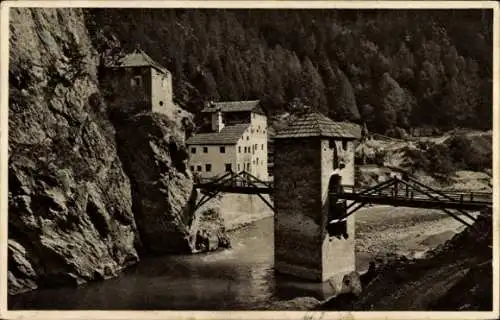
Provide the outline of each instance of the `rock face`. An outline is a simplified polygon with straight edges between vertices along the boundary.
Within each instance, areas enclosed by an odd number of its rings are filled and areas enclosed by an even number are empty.
[[[83,282],[111,277],[124,267],[139,260],[135,245],[137,237],[129,180],[125,174],[117,154],[112,124],[106,118],[99,95],[96,76],[95,53],[91,46],[80,9],[46,9],[12,8],[10,12],[11,24],[10,52],[9,131],[9,272],[9,293],[14,294],[41,286]]]
[[[9,213],[8,270],[9,294],[15,294],[40,287],[72,283],[76,284],[112,277],[125,267],[139,261],[138,248],[159,252],[189,253],[207,251],[229,246],[222,220],[214,209],[193,215],[193,205],[199,196],[194,189],[191,173],[186,170],[183,127],[192,117],[178,107],[173,119],[154,114],[130,115],[116,122],[118,133],[108,117],[113,109],[107,106],[99,90],[96,61],[97,55],[90,42],[82,11],[78,9],[46,9],[12,8],[11,13],[9,115]]]
[[[229,243],[224,231],[224,226],[217,212],[213,210],[193,214],[193,208],[198,197],[193,187],[192,175],[186,166],[188,154],[185,150],[183,132],[177,124],[163,115],[150,113],[144,113],[130,116],[122,114],[113,118],[117,131],[117,142],[120,156],[126,172],[131,179],[134,211],[141,236],[142,243],[145,250],[154,252],[177,253],[208,251],[214,250],[220,247],[227,247]]]

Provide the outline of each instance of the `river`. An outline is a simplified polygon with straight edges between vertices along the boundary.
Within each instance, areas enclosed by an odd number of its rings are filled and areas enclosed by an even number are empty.
[[[72,287],[42,289],[8,298],[9,309],[26,309],[57,310],[80,309],[118,310],[122,309],[135,310],[245,310],[266,309],[270,303],[308,296],[323,300],[329,293],[325,286],[275,274],[273,267],[274,260],[273,218],[265,218],[230,233],[232,249],[205,254],[152,257],[143,258],[140,263],[123,272],[119,277],[102,282],[94,282],[76,288]],[[360,271],[366,269],[370,256],[365,253],[357,253],[357,266]]]

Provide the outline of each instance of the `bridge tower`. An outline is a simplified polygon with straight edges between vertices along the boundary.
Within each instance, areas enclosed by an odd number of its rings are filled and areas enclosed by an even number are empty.
[[[275,140],[274,180],[275,234],[275,268],[277,272],[287,274],[314,281],[323,282],[337,277],[341,279],[346,274],[355,270],[355,226],[354,215],[350,216],[344,223],[336,224],[334,228],[328,223],[337,216],[343,216],[346,206],[328,197],[328,189],[339,185],[354,185],[354,142],[361,136],[361,128],[353,123],[335,122],[319,113],[311,112],[301,117],[292,124],[276,133]]]

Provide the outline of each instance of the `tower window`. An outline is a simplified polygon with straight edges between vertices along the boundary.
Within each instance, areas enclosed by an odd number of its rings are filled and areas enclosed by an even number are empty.
[[[241,153],[241,146],[238,146],[238,152]]]
[[[220,149],[220,153],[225,153],[225,146],[221,146]]]
[[[238,171],[240,171],[240,164],[238,162],[237,167]]]
[[[264,146],[264,145],[262,143],[261,148],[262,151]]]
[[[163,106],[163,101],[160,101],[159,104],[161,106]]]
[[[208,151],[208,147],[203,147],[203,153],[207,153]]]
[[[140,86],[142,81],[142,77],[140,76],[136,76],[132,78],[131,79],[131,86],[133,87]]]
[[[247,142],[249,140],[249,136],[247,136],[246,138]]]
[[[211,164],[206,164],[205,167],[206,172],[211,172],[211,168],[212,168]]]
[[[196,148],[194,147],[191,148],[191,153],[195,154],[196,152]]]

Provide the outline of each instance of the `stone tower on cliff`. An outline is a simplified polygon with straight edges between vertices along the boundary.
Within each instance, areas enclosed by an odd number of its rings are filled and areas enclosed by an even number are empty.
[[[289,126],[277,132],[275,137],[274,168],[275,242],[275,267],[278,272],[318,281],[325,281],[336,276],[342,276],[355,270],[355,257],[354,216],[350,216],[344,223],[344,230],[338,234],[330,234],[328,223],[334,219],[337,214],[340,218],[344,213],[345,203],[340,205],[333,199],[329,199],[329,189],[343,185],[354,185],[354,141],[361,137],[361,128],[353,123],[335,122],[319,113],[308,112]]]
[[[107,65],[102,75],[100,80],[110,92],[110,102],[112,106],[129,113],[136,113],[144,111],[148,111],[165,114],[172,119],[174,110],[172,81],[172,76],[170,72],[151,58],[143,50],[137,49],[135,51],[125,56],[116,63],[111,65]]]

